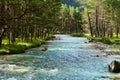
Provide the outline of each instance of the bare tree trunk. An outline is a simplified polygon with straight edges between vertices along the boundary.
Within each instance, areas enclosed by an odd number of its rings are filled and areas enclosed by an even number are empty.
[[[96,6],[96,35],[98,38],[99,34],[99,30],[98,25],[99,27],[98,22],[98,6]]]
[[[88,15],[88,20],[90,29],[90,33],[93,38],[93,27],[92,26],[90,17],[89,13],[87,13]]]
[[[0,17],[0,47],[2,45],[2,41],[5,30],[5,20],[4,16],[6,15],[4,15],[5,9],[5,5],[1,3],[0,8],[0,12],[1,16]]]
[[[112,39],[113,35],[113,29],[111,25],[110,32],[110,36]]]
[[[0,35],[0,47],[2,44],[2,40],[5,30],[3,27],[0,32],[1,32]]]
[[[117,22],[116,31],[116,38],[118,38],[119,34],[119,29],[118,24]]]
[[[103,26],[103,35],[105,38],[106,34],[106,26],[104,21]]]

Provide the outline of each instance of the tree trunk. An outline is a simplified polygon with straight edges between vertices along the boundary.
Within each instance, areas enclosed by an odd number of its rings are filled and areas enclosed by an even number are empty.
[[[98,22],[98,6],[96,6],[96,37],[100,36],[99,35],[99,30],[98,25],[99,27]]]
[[[2,44],[2,40],[5,30],[4,28],[1,29],[0,38],[0,47]]]
[[[5,5],[1,3],[0,8],[0,12],[1,16],[0,17],[0,47],[2,44],[2,40],[5,30],[5,26],[6,28],[5,24],[5,20],[4,16],[6,15],[4,15],[5,9]]]
[[[110,31],[110,36],[112,39],[113,35],[113,28],[111,26]]]
[[[116,38],[118,38],[119,34],[119,28],[118,24],[119,24],[117,19],[116,31]]]
[[[93,29],[91,23],[91,21],[89,13],[87,13],[88,15],[88,20],[90,29],[90,33],[93,38]]]
[[[106,32],[106,26],[104,21],[103,26],[103,35],[105,38]]]

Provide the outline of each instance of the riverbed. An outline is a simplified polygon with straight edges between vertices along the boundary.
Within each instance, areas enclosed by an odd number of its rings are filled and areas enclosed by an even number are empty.
[[[20,54],[8,55],[4,55],[0,56],[0,80],[108,80],[112,77],[113,77],[118,74],[110,73],[108,70],[108,66],[113,60],[118,59],[116,55],[114,56],[101,56],[97,57],[96,55],[101,55],[106,53],[100,51],[100,50],[95,48],[91,45],[95,45],[97,43],[89,43],[87,38],[83,37],[73,37],[69,35],[55,35],[57,39],[53,40],[50,40],[45,44],[39,47],[30,49],[28,50],[24,53]],[[41,48],[47,45],[48,46],[48,50],[46,51],[41,51]]]

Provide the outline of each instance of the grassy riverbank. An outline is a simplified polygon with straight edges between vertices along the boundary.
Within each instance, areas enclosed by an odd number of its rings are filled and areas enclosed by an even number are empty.
[[[54,37],[55,36],[51,35],[49,36],[48,36],[43,39],[39,39],[33,40],[29,42],[17,41],[13,44],[8,44],[8,41],[5,39],[4,38],[3,43],[1,47],[0,48],[0,53],[1,55],[4,54],[2,55],[7,54],[16,54],[24,52],[25,50],[31,48],[39,46],[43,44],[45,44],[46,40],[48,40]]]
[[[114,38],[104,37],[88,37],[89,40],[92,40],[98,42],[102,42],[106,44],[120,44],[120,39],[119,38],[115,38],[114,36]]]
[[[90,40],[94,42],[101,42],[105,44],[109,45],[116,51],[120,51],[120,45],[119,47],[120,43],[120,38],[112,37],[114,38],[104,37],[91,37],[88,35],[87,34],[87,38]]]

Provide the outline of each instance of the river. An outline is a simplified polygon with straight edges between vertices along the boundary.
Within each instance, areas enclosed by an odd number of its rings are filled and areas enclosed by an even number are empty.
[[[60,38],[60,40],[49,40],[46,44],[39,47],[30,49],[26,51],[26,52],[22,54],[6,55],[0,56],[0,80],[108,80],[116,74],[110,73],[108,70],[108,64],[110,64],[112,60],[116,59],[115,58],[110,56],[111,57],[100,56],[102,57],[96,57],[96,55],[103,54],[100,50],[96,49],[92,46],[90,46],[96,44],[94,43],[86,43],[84,42],[88,42],[87,38],[81,37],[72,37],[69,35],[54,35],[58,38]],[[48,45],[48,50],[43,52],[41,49],[41,48],[46,45]]]

